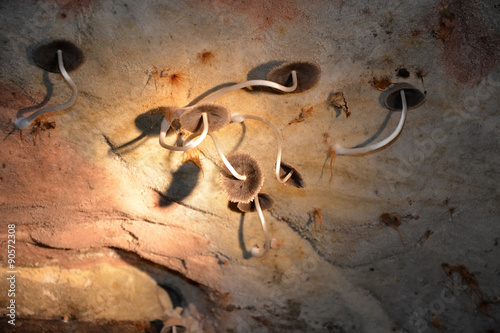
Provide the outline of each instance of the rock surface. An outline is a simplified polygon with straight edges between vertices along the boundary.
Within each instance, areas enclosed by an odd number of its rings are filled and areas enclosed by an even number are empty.
[[[500,7],[492,1],[401,1],[213,1],[191,0],[174,1],[10,0],[1,2],[0,140],[0,243],[7,244],[7,224],[16,224],[16,261],[20,285],[43,285],[44,271],[74,280],[84,266],[87,282],[101,284],[100,266],[123,278],[140,269],[150,275],[135,279],[134,298],[152,278],[171,297],[172,308],[142,304],[137,320],[164,320],[171,316],[183,317],[192,332],[365,332],[484,331],[497,329],[500,318],[499,296],[500,214],[499,166]],[[250,79],[262,79],[275,64],[292,60],[315,61],[323,72],[317,87],[301,94],[273,93],[264,89],[244,89],[216,100],[234,113],[259,115],[276,125],[284,140],[283,160],[299,169],[307,185],[303,190],[277,183],[273,174],[276,152],[274,132],[254,121],[228,125],[216,133],[224,152],[246,151],[259,160],[266,176],[262,190],[274,198],[274,208],[264,214],[280,246],[263,259],[249,258],[250,247],[263,245],[264,237],[257,213],[242,214],[229,202],[219,183],[220,158],[209,138],[190,154],[165,150],[158,143],[160,123],[168,108],[185,106],[221,86]],[[69,87],[59,74],[50,74],[35,66],[30,53],[40,43],[61,38],[75,42],[85,53],[85,64],[70,74],[79,89],[78,101],[70,109],[46,115],[21,134],[11,125],[18,112],[65,102],[70,96]],[[382,140],[396,128],[400,113],[387,111],[381,103],[382,91],[394,82],[408,82],[426,93],[427,100],[420,108],[410,111],[403,131],[390,146],[365,156],[336,156],[330,169],[330,150],[336,143],[348,148]],[[66,316],[20,290],[18,316],[51,319]],[[97,306],[94,297],[82,298],[85,305],[71,313],[72,320],[92,320],[87,310]],[[171,144],[187,135],[180,130],[166,137]],[[63,310],[64,296],[48,290]],[[128,298],[116,296],[116,312]],[[333,95],[340,92],[345,100],[331,104]],[[106,311],[100,318],[117,319]],[[176,306],[186,309],[182,314],[173,310]],[[7,252],[0,253],[6,267]]]

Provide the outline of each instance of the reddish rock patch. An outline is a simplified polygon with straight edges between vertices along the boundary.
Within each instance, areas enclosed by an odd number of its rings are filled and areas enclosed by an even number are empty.
[[[280,24],[301,19],[302,20],[306,19],[306,17],[294,1],[284,0],[244,0],[240,1],[228,0],[196,0],[196,2],[205,6],[209,6],[211,9],[216,8],[222,11],[227,11],[242,16],[245,20],[249,20],[252,24],[256,26],[256,31],[266,30]]]
[[[498,46],[500,42],[500,32],[487,24],[487,20],[479,14],[474,1],[470,0],[464,1],[445,1],[439,0],[436,6],[436,12],[435,16],[432,20],[430,29],[434,36],[442,42],[443,49],[441,57],[441,62],[447,73],[453,77],[460,83],[473,86],[480,82],[498,62],[500,54],[500,50]]]

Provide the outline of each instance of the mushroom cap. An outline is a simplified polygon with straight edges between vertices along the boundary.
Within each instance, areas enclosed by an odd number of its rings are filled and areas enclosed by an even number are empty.
[[[299,188],[304,188],[305,186],[305,182],[302,176],[295,167],[289,164],[282,162],[281,161],[280,168],[280,178],[284,178],[289,172],[293,170],[293,172],[291,176],[285,183],[285,185],[288,185],[293,186]]]
[[[397,83],[391,86],[388,91],[384,101],[385,104],[388,109],[396,111],[402,111],[402,102],[400,94],[400,90],[404,90],[408,110],[416,108],[423,104],[425,101],[425,95],[419,90],[412,85],[407,83]]]
[[[208,120],[209,133],[214,132],[220,129],[230,122],[231,118],[229,110],[225,107],[221,105],[213,103],[206,103],[204,104],[196,105],[196,106],[182,113],[180,117],[180,122],[182,127],[191,132],[195,132],[200,130],[202,122],[202,114],[206,112]]]
[[[259,194],[255,197],[257,198],[258,197],[260,205],[262,210],[266,210],[271,209],[274,205],[274,200],[269,194],[265,193],[257,193]],[[241,202],[237,204],[238,209],[242,211],[243,212],[255,212],[256,210],[255,201],[255,199],[248,203],[243,203]]]
[[[246,176],[246,180],[240,180],[234,177],[225,165],[221,169],[221,184],[227,194],[230,201],[248,203],[259,193],[264,181],[264,177],[259,164],[256,159],[246,153],[236,153],[227,157],[228,161],[239,174]]]
[[[297,88],[292,93],[298,93],[306,91],[314,87],[319,81],[321,74],[321,69],[315,62],[295,61],[297,62],[287,62],[270,70],[266,76],[267,81],[272,81],[285,86],[290,86],[292,83],[291,71],[295,70],[297,74]]]
[[[58,61],[57,51],[61,49],[63,59],[64,67],[68,73],[78,68],[84,61],[84,56],[82,51],[74,43],[64,40],[55,40],[53,41],[42,45],[33,50],[32,56],[36,65],[50,72],[60,73]]]
[[[176,329],[176,332],[181,333],[187,332],[187,327],[183,324],[182,320],[174,317],[171,317],[164,322],[164,325],[161,331],[161,333],[169,333],[173,332],[173,327],[177,328]]]

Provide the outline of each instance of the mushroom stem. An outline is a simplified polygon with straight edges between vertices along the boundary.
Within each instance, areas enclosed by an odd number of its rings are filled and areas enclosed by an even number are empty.
[[[63,64],[62,51],[57,49],[58,62],[59,68],[62,75],[67,82],[70,86],[72,90],[72,94],[70,98],[66,103],[49,107],[43,108],[36,111],[29,116],[16,118],[15,122],[15,126],[20,129],[24,129],[30,125],[34,120],[43,114],[51,112],[63,110],[68,108],[73,105],[76,100],[78,92],[76,85],[67,72]]]
[[[252,86],[264,86],[269,87],[285,92],[292,92],[296,89],[298,84],[296,71],[291,71],[293,85],[289,87],[281,85],[275,82],[266,80],[251,80],[235,84],[231,86],[225,87],[209,95],[203,99],[196,103],[197,104],[201,102],[208,103],[212,102],[217,99],[227,94],[240,89]],[[186,108],[190,108],[195,105]]]
[[[264,123],[270,127],[274,132],[277,140],[278,146],[278,150],[276,166],[275,173],[277,179],[280,183],[284,183],[288,181],[293,174],[293,170],[286,175],[282,180],[280,174],[282,150],[283,141],[281,136],[278,130],[272,123],[265,119],[261,117],[252,115],[243,115],[235,114],[230,117],[233,122],[242,122],[246,119],[251,119],[259,121]]]
[[[247,176],[239,174],[233,167],[227,159],[222,151],[222,150],[218,142],[218,141],[213,133],[212,133],[207,134],[211,137],[220,157],[221,157],[222,160],[224,164],[234,177],[240,180],[246,180]]]
[[[265,239],[264,249],[262,252],[259,248],[255,246],[251,248],[251,253],[253,257],[262,258],[268,253],[271,247],[271,242],[268,229],[267,224],[264,218],[263,212],[260,205],[259,198],[258,194],[257,194],[254,199],[256,209],[258,213],[262,225],[266,240]]]
[[[401,90],[400,93],[402,101],[402,108],[401,117],[397,127],[391,135],[385,139],[375,144],[370,145],[365,147],[355,148],[344,148],[337,144],[334,148],[336,155],[358,155],[370,152],[378,149],[385,146],[395,139],[400,133],[404,125],[406,117],[407,109],[407,104],[405,95],[404,90]]]
[[[208,118],[206,112],[202,113],[203,125],[203,129],[201,133],[197,139],[192,142],[189,139],[189,143],[182,146],[176,146],[170,145],[165,142],[167,132],[170,127],[170,122],[165,118],[162,120],[160,134],[159,138],[159,142],[162,147],[170,150],[179,151],[186,151],[194,148],[200,144],[206,137],[208,133],[209,128],[208,123]]]

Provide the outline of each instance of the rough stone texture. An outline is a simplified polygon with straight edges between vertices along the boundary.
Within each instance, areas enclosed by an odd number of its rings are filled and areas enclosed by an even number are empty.
[[[16,299],[19,305],[18,312],[37,318],[57,318],[69,320],[77,318],[84,321],[100,319],[117,320],[154,320],[173,310],[171,302],[167,293],[157,285],[156,281],[136,267],[128,266],[117,267],[106,264],[92,266],[86,269],[78,268],[71,269],[48,265],[39,268],[23,267],[17,283],[18,292]],[[1,284],[2,290],[8,290],[8,280],[9,274],[1,272]],[[2,305],[6,301],[7,295],[2,296]]]
[[[183,316],[193,332],[302,332],[420,332],[436,330],[459,332],[498,330],[500,318],[500,265],[499,116],[500,72],[500,8],[495,1],[272,1],[172,1],[13,0],[0,2],[0,132],[0,211],[1,221],[0,242],[6,244],[8,224],[16,224],[18,273],[69,266],[83,253],[108,253],[102,259],[86,261],[90,273],[102,264],[116,265],[116,253],[129,258],[127,264],[149,270],[152,278],[182,291]],[[263,116],[277,126],[284,139],[283,159],[300,170],[307,185],[304,190],[281,185],[273,177],[276,148],[272,131],[255,121],[229,125],[216,133],[225,152],[247,151],[260,161],[266,176],[263,190],[277,201],[273,209],[265,213],[272,235],[281,245],[262,260],[249,258],[249,249],[265,240],[256,213],[240,214],[219,187],[219,157],[209,139],[193,154],[165,151],[158,143],[159,123],[166,108],[187,105],[218,85],[265,77],[266,71],[283,60],[317,61],[323,71],[320,82],[312,91],[294,95],[274,94],[264,90],[242,90],[217,100],[233,112]],[[71,75],[80,91],[76,104],[69,109],[44,116],[41,123],[20,133],[11,126],[18,110],[65,102],[71,93],[59,74],[48,74],[34,65],[29,54],[41,42],[61,38],[71,40],[82,48],[87,61]],[[399,113],[388,112],[381,104],[381,91],[392,82],[407,82],[426,92],[427,102],[418,109],[410,111],[403,132],[389,147],[365,156],[336,156],[330,183],[330,148],[337,143],[350,147],[384,138],[396,127]],[[43,303],[23,296],[19,317],[43,313]],[[343,92],[351,116],[327,103],[335,92]],[[177,133],[167,137],[175,143]],[[6,262],[5,244],[1,259]]]

